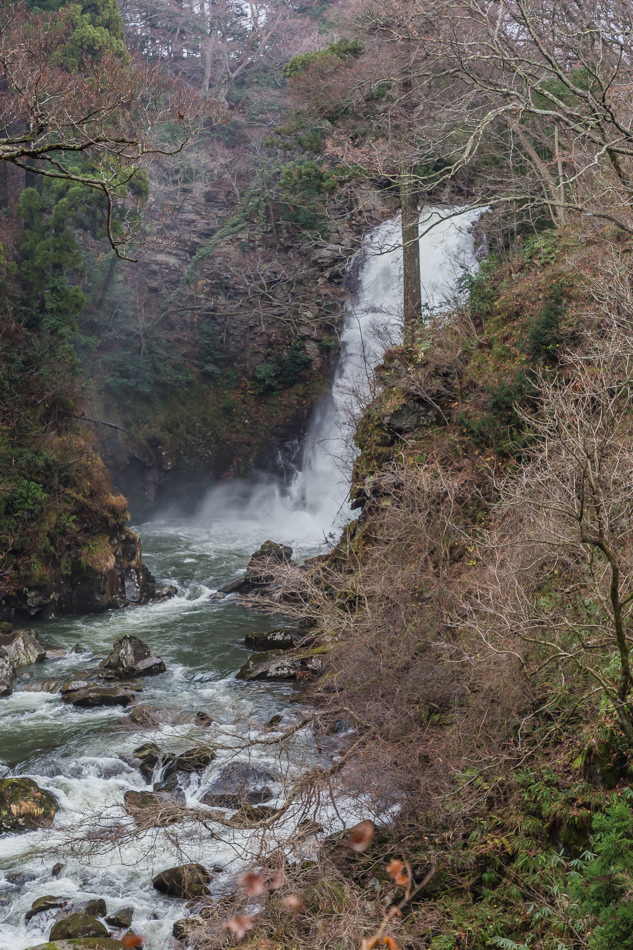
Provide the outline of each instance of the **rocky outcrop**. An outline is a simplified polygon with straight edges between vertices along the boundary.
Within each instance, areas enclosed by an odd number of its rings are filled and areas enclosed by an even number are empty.
[[[0,779],[0,833],[18,833],[34,830],[38,828],[47,828],[51,826],[58,807],[58,802],[54,795],[40,788],[34,780],[21,777]]]
[[[310,649],[289,651],[283,650],[271,650],[251,655],[235,676],[239,679],[250,681],[259,680],[287,680],[292,679],[303,680],[312,678],[322,672],[324,665],[323,655],[326,651],[322,646]]]
[[[152,884],[155,889],[166,895],[186,899],[208,896],[210,892],[207,886],[211,880],[211,875],[202,865],[192,863],[167,869],[161,872],[153,878]]]
[[[136,676],[155,675],[165,672],[166,668],[163,660],[154,653],[140,638],[130,635],[126,635],[115,642],[112,651],[100,665],[100,669],[106,671],[119,678],[127,678]]]
[[[259,805],[273,798],[273,794],[267,783],[273,783],[277,780],[271,773],[264,769],[251,766],[245,763],[231,763],[223,768],[218,777],[207,789],[201,799],[202,804],[220,808],[237,809],[244,805]]]
[[[0,696],[9,696],[13,691],[16,673],[13,665],[4,649],[0,647]]]
[[[59,920],[54,923],[49,936],[49,940],[53,941],[70,939],[84,937],[109,937],[109,932],[103,923],[93,916],[86,913],[74,913]]]
[[[249,595],[267,593],[271,593],[271,587],[275,582],[275,571],[280,565],[292,563],[292,547],[268,540],[251,556],[244,577],[227,585],[220,590],[220,594],[232,594]]]
[[[0,621],[10,621],[35,617],[48,618],[61,614],[98,612],[167,599],[176,593],[175,587],[157,585],[156,580],[142,562],[142,551],[139,534],[124,526],[108,537],[103,536],[104,550],[99,566],[87,566],[79,562],[73,564],[71,571],[57,588],[52,590],[44,587],[15,591],[0,598]]]
[[[11,630],[7,632],[0,632],[0,646],[7,655],[15,668],[27,666],[33,663],[43,661],[46,657],[46,650],[38,640],[34,631],[26,630]]]

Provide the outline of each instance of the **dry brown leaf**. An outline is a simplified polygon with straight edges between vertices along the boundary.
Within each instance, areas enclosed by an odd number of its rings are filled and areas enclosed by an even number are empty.
[[[369,846],[375,835],[375,823],[371,820],[365,820],[358,823],[351,828],[349,837],[343,841],[353,850],[359,852],[363,851]]]

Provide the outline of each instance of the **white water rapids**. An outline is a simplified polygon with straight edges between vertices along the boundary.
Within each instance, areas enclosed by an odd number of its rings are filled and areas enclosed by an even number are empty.
[[[269,537],[292,545],[298,558],[323,551],[323,540],[352,517],[346,499],[355,450],[351,439],[355,415],[371,393],[371,370],[380,360],[387,345],[398,341],[402,319],[402,257],[398,219],[380,225],[368,237],[357,263],[358,287],[343,328],[341,354],[330,396],[319,405],[303,449],[302,464],[289,488],[268,481],[228,483],[208,493],[194,518],[157,520],[141,526],[145,559],[155,576],[178,586],[178,596],[165,603],[93,616],[55,619],[38,625],[37,633],[46,646],[64,648],[64,656],[24,670],[11,697],[0,699],[0,775],[27,775],[57,796],[60,805],[52,831],[0,836],[0,950],[23,950],[43,942],[49,934],[55,911],[39,914],[27,923],[23,917],[35,899],[50,893],[77,902],[104,897],[110,914],[124,906],[135,907],[133,928],[144,935],[149,950],[169,948],[173,921],[188,914],[183,902],[162,896],[150,886],[152,876],[165,868],[192,860],[217,869],[211,887],[214,894],[230,887],[254,844],[252,832],[237,831],[218,839],[185,827],[179,842],[164,831],[99,854],[69,852],[63,836],[72,828],[76,834],[97,821],[100,827],[126,825],[122,804],[124,791],[152,789],[126,759],[139,744],[153,740],[163,749],[189,747],[198,742],[222,743],[225,747],[203,775],[192,775],[183,788],[189,805],[198,806],[203,791],[228,761],[245,756],[239,748],[245,737],[257,738],[272,714],[280,714],[284,729],[300,715],[301,707],[287,702],[297,691],[287,684],[241,683],[233,675],[249,653],[243,646],[244,634],[273,627],[274,623],[228,601],[211,602],[210,595],[244,571],[249,555]],[[164,658],[168,673],[145,680],[139,702],[162,712],[166,721],[154,726],[135,725],[121,708],[82,710],[61,704],[59,694],[41,690],[44,679],[66,679],[94,666],[117,638],[127,633],[139,636]],[[420,240],[422,289],[430,307],[438,308],[451,298],[463,269],[476,266],[471,228],[477,214],[467,213],[443,221]],[[300,734],[282,756],[271,746],[251,751],[251,763],[280,777],[272,792],[283,801],[283,780],[297,775],[305,765],[327,760],[327,751],[318,754],[308,734]],[[211,727],[193,727],[192,714],[200,709],[212,717]],[[337,816],[323,813],[324,825],[336,828]],[[422,216],[423,229],[438,216],[436,210]],[[50,871],[58,861],[64,866],[55,878]],[[363,818],[367,808],[361,801],[355,804]],[[69,652],[80,641],[85,652]]]

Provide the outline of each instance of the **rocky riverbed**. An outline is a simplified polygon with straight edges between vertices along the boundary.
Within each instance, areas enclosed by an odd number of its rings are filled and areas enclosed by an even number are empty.
[[[243,579],[246,564],[265,581],[265,564],[250,555],[265,540],[243,524],[237,540],[235,529],[167,522],[142,529],[149,569],[178,592],[172,599],[127,610],[0,628],[0,683],[5,683],[0,709],[3,731],[0,770],[0,950],[21,950],[54,941],[55,947],[117,947],[129,929],[143,936],[147,948],[167,948],[187,930],[185,902],[208,893],[218,896],[234,886],[235,876],[248,860],[257,824],[281,807],[288,784],[309,763],[319,761],[307,731],[285,746],[282,762],[275,748],[256,741],[278,735],[302,715],[296,674],[305,672],[306,634],[246,608],[235,593],[215,599],[216,592]],[[310,539],[296,550],[301,557],[318,549]],[[261,657],[270,661],[262,673]]]

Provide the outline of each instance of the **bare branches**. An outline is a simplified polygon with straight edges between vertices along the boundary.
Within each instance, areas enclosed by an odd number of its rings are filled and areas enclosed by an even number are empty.
[[[195,102],[195,97],[164,74],[111,54],[100,57],[99,62],[80,71],[71,71],[63,65],[62,53],[72,27],[72,8],[64,8],[56,14],[27,14],[21,5],[5,8],[0,21],[0,110],[0,161],[8,162],[33,174],[70,181],[97,190],[104,196],[108,238],[118,256],[125,256],[121,249],[132,240],[133,231],[114,225],[114,206],[135,201],[140,172],[153,156],[178,154],[192,138],[204,110]]]

